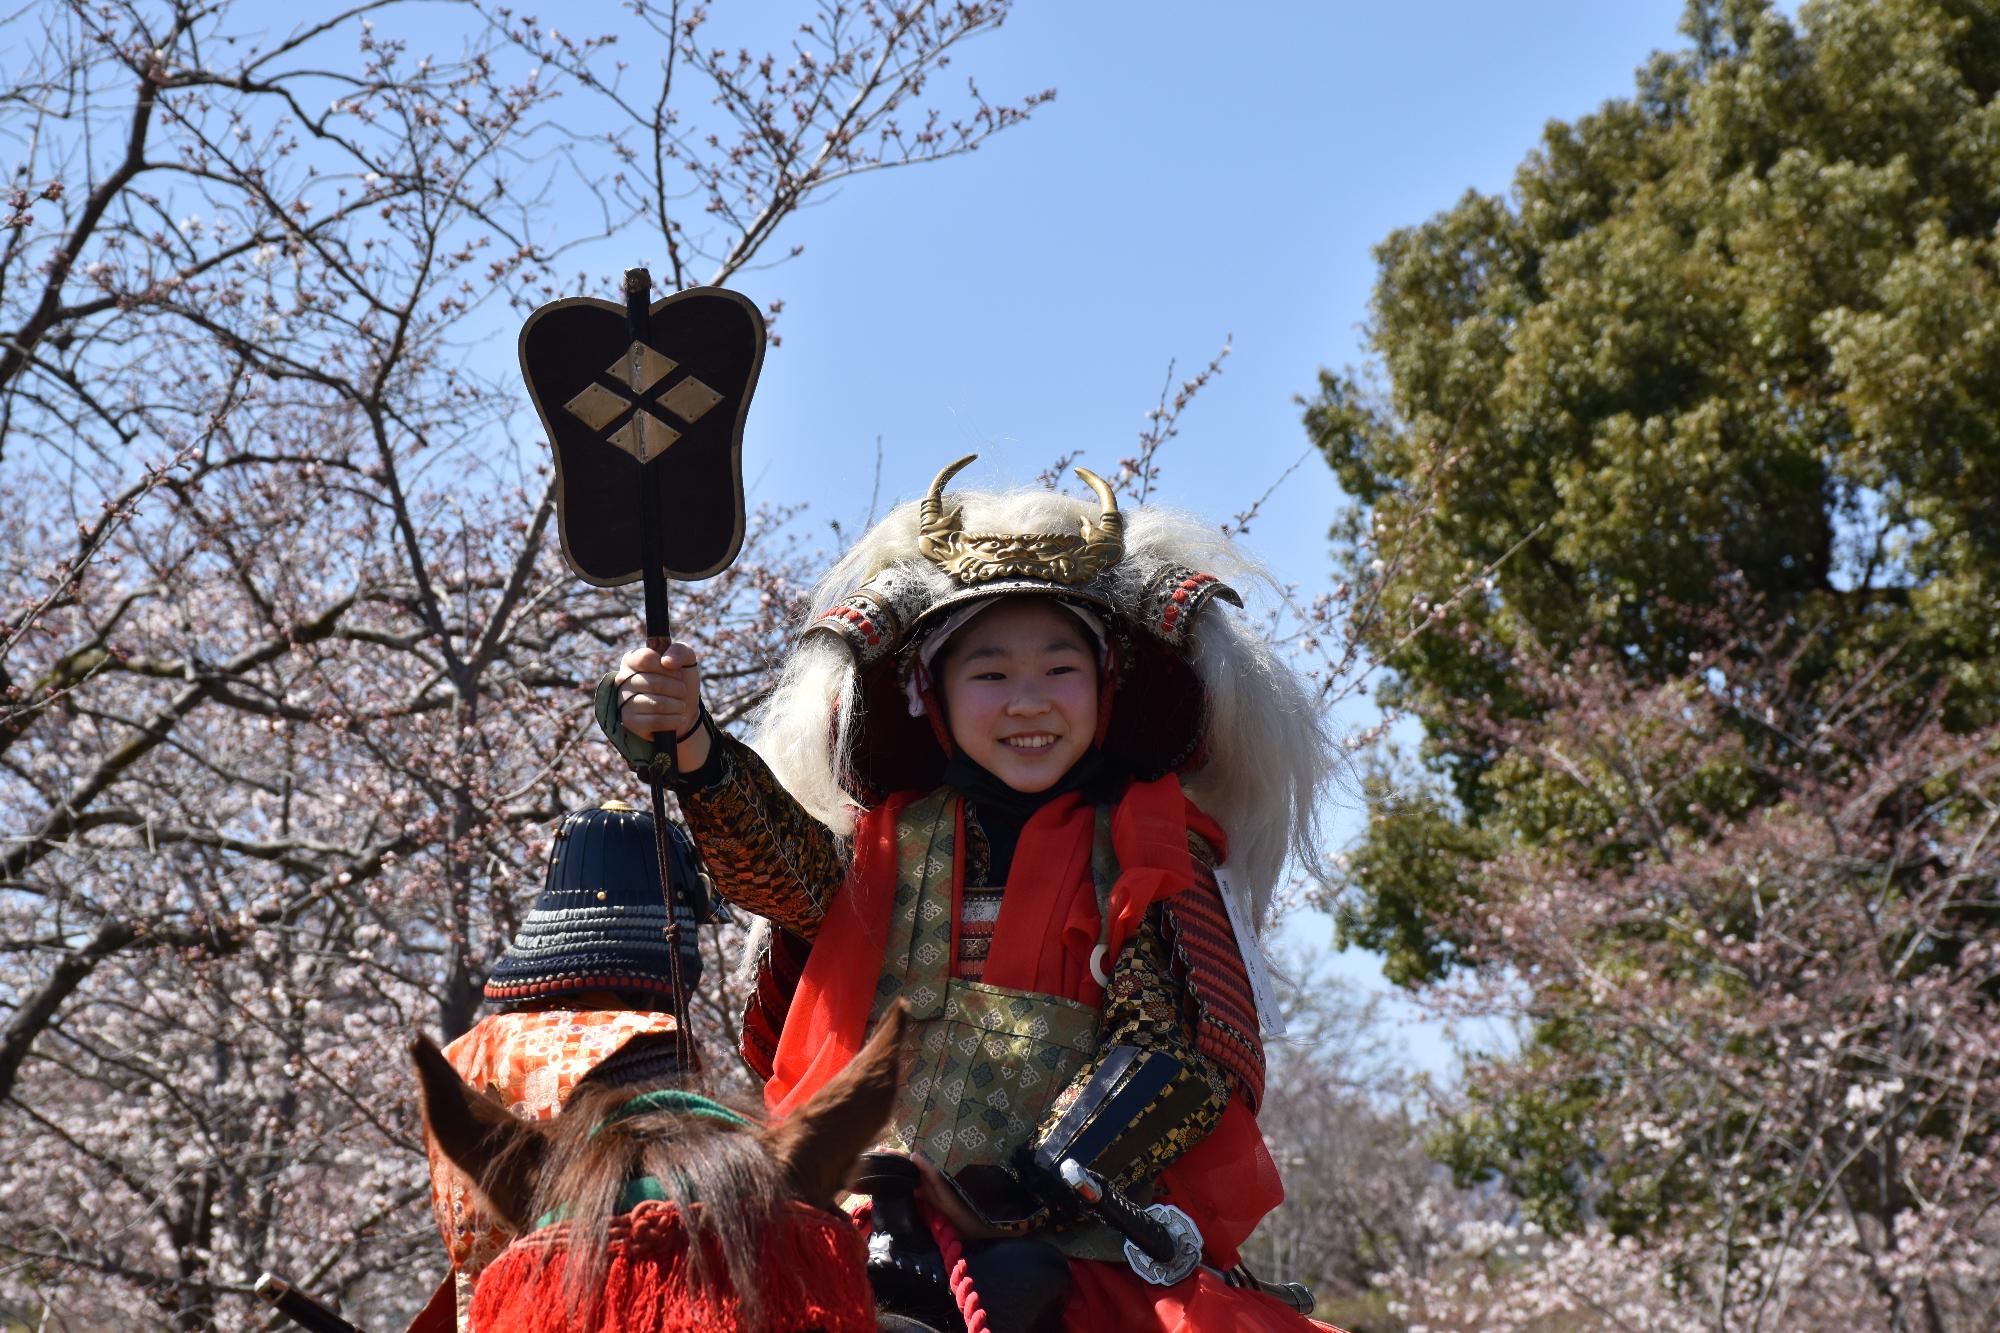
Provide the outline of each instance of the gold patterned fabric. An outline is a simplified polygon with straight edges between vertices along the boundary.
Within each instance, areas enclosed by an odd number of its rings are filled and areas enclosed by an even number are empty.
[[[1099,1015],[1091,1007],[1069,1000],[968,981],[952,975],[952,893],[959,795],[945,788],[910,807],[898,822],[898,871],[887,946],[871,1022],[898,996],[911,1006],[903,1056],[909,1073],[893,1112],[884,1146],[919,1151],[949,1174],[975,1164],[1003,1164],[1043,1121],[1053,1101],[1085,1067],[1096,1050]]]

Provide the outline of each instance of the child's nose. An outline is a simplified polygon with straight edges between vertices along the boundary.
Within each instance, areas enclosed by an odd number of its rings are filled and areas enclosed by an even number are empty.
[[[1030,686],[1025,686],[1010,699],[1007,712],[1017,715],[1031,715],[1048,710],[1050,704],[1046,691]]]

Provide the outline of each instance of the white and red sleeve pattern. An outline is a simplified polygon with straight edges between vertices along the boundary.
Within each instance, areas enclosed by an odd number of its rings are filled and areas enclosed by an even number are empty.
[[[1254,990],[1213,870],[1215,856],[1205,841],[1190,833],[1190,849],[1197,873],[1194,885],[1164,902],[1164,934],[1172,953],[1174,974],[1187,996],[1196,1049],[1216,1060],[1243,1094],[1247,1106],[1254,1114],[1262,1101],[1265,1079],[1265,1063]]]

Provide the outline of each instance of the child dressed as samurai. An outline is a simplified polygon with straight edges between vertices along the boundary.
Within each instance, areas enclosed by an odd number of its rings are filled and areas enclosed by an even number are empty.
[[[1122,515],[1103,481],[1079,468],[1095,505],[1043,490],[944,493],[965,459],[941,473],[923,502],[901,506],[864,536],[818,587],[800,645],[757,717],[754,748],[720,731],[702,705],[698,662],[687,646],[629,652],[598,693],[598,721],[636,764],[675,743],[679,803],[721,896],[769,921],[742,1043],[776,1116],[801,1104],[859,1049],[876,1016],[898,996],[909,1004],[908,1077],[884,1144],[924,1163],[924,1198],[956,1228],[978,1281],[981,1255],[1025,1236],[1053,1247],[1060,1288],[1023,1317],[993,1308],[995,1326],[1113,1330],[1304,1329],[1309,1322],[1247,1278],[1236,1251],[1283,1191],[1256,1119],[1264,1081],[1254,929],[1288,854],[1309,851],[1313,809],[1329,766],[1324,730],[1304,684],[1240,615],[1228,580],[1259,577],[1255,566],[1210,526],[1156,507]],[[1202,1266],[1170,1285],[1149,1285],[1128,1261],[1123,1238],[1086,1209],[1056,1168],[1068,1159],[1138,1203],[1172,1203],[1198,1227]]]

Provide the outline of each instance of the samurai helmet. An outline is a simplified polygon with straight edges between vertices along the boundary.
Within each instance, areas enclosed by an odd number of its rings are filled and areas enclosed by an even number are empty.
[[[493,1004],[516,1004],[608,990],[672,997],[673,960],[662,937],[666,919],[651,815],[614,798],[568,813],[557,827],[547,867],[545,885],[511,945],[489,975],[483,994]],[[682,925],[681,981],[687,990],[698,984],[701,963],[693,927],[711,919],[713,910],[708,881],[689,835],[670,819],[666,831],[672,872],[679,895],[677,915]]]
[[[945,487],[978,456],[972,454],[941,469],[912,516],[905,508],[882,520],[849,557],[867,556],[871,564],[859,585],[833,599],[805,630],[806,644],[831,636],[847,650],[859,681],[847,769],[852,795],[867,804],[892,791],[934,784],[945,758],[933,721],[912,717],[903,700],[924,639],[964,607],[1003,597],[1050,596],[1093,613],[1108,629],[1109,669],[1118,683],[1103,747],[1144,778],[1199,766],[1208,718],[1206,691],[1190,659],[1198,620],[1216,599],[1242,606],[1237,593],[1213,575],[1177,561],[1172,542],[1134,542],[1109,484],[1085,467],[1074,471],[1097,499],[1094,507],[1043,490],[975,495],[971,524],[966,503],[953,501]]]

